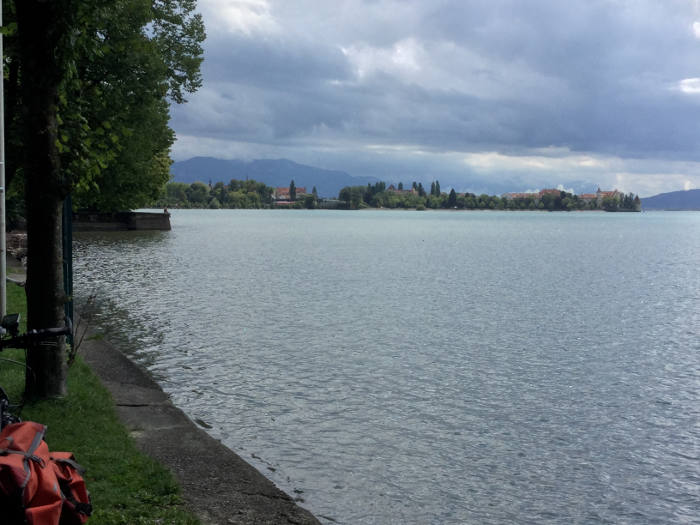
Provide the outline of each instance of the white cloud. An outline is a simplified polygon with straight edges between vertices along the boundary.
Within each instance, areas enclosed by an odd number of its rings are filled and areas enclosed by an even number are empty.
[[[700,94],[700,78],[695,77],[693,78],[688,78],[681,80],[678,84],[678,89],[684,93],[689,94]]]
[[[574,194],[577,192],[572,188],[565,188],[563,184],[558,184],[556,188],[556,189],[570,193]]]
[[[465,164],[474,169],[490,171],[515,170],[520,170],[550,172],[556,172],[579,171],[583,170],[596,171],[606,168],[610,162],[606,158],[587,155],[575,154],[557,147],[552,150],[553,155],[506,155],[495,152],[468,153],[463,160]]]
[[[395,42],[391,47],[374,47],[361,42],[347,47],[341,47],[343,54],[347,57],[360,80],[378,72],[387,73],[391,75],[406,78],[419,73],[422,69],[420,63],[425,53],[419,42],[411,38]]]
[[[692,26],[694,34],[696,38],[700,39],[700,22],[696,22],[698,21],[694,22]]]
[[[622,172],[615,174],[615,183],[618,190],[625,192],[633,192],[637,194],[641,197],[647,197],[666,192],[675,191],[682,189],[686,190],[700,187],[700,173],[646,173]]]
[[[535,70],[526,63],[513,57],[503,60],[469,47],[468,43],[460,43],[448,40],[422,40],[412,35],[383,46],[377,46],[361,41],[340,47],[354,71],[358,81],[365,81],[380,73],[397,79],[405,84],[415,85],[432,92],[447,92],[464,94],[486,100],[503,99],[537,100],[545,94],[552,98],[557,99],[569,93],[570,89],[558,78]]]
[[[578,165],[585,168],[602,168],[606,166],[606,163],[602,159],[590,157],[588,156],[584,156],[578,160]]]
[[[240,33],[251,35],[255,33],[273,33],[277,31],[278,26],[272,15],[271,8],[268,0],[208,0],[199,5],[204,18],[207,32]]]

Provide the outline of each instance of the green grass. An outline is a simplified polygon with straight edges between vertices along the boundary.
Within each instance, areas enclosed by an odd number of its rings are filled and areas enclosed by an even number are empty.
[[[37,421],[47,426],[46,440],[51,450],[74,452],[79,463],[87,469],[86,482],[92,497],[94,512],[88,523],[92,525],[199,524],[198,520],[184,509],[179,488],[170,472],[161,465],[138,451],[124,426],[118,420],[112,398],[86,364],[78,357],[68,373],[68,395],[63,399],[44,401],[26,405],[21,414],[23,420]],[[0,383],[5,389],[13,402],[20,399],[24,386],[24,367],[0,360]],[[8,283],[8,312],[25,312],[24,288]],[[20,350],[6,350],[0,357],[24,362],[24,353]]]

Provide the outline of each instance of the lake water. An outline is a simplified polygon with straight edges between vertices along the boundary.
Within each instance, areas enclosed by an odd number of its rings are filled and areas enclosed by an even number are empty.
[[[700,523],[700,213],[607,214],[603,213],[199,210],[173,210],[171,232],[75,234],[75,288],[78,303],[94,294],[98,311],[95,320],[115,343],[148,368],[185,413],[212,426],[209,432],[249,461],[326,523],[358,524],[647,523]]]

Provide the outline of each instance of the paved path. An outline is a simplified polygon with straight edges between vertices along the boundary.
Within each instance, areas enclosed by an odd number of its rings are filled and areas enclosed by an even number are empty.
[[[169,398],[146,373],[106,341],[93,340],[82,344],[80,351],[82,356],[112,394],[119,416],[143,451],[169,468],[182,486],[183,495],[192,511],[206,524],[319,524],[315,517],[300,507],[286,494],[240,457],[198,427],[170,402]]]

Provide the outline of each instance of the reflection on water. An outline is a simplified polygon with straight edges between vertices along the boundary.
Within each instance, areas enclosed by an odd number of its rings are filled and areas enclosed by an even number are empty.
[[[694,522],[698,503],[698,403],[700,300],[700,214],[320,212],[316,211],[173,211],[171,232],[75,235],[77,300],[96,294],[98,322],[119,345],[148,367],[183,410],[213,426],[210,431],[316,513],[342,523],[615,523]]]

